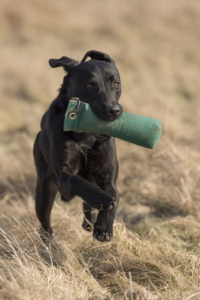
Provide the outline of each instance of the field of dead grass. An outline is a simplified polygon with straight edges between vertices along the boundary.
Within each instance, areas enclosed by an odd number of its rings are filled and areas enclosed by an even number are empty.
[[[200,124],[200,83],[200,6],[198,0],[155,1],[141,0],[75,1],[19,0],[0,0],[0,45],[1,53],[0,82],[0,283],[0,299],[42,299],[70,299],[74,300],[113,299],[153,300],[166,299],[195,300],[200,299]],[[81,202],[78,198],[66,205],[57,197],[52,214],[52,220],[55,236],[54,240],[49,241],[49,249],[42,243],[38,235],[38,223],[34,209],[34,192],[36,176],[32,156],[32,146],[42,115],[56,95],[64,74],[62,69],[51,69],[48,64],[49,58],[58,58],[64,55],[80,60],[87,51],[92,49],[99,50],[107,53],[114,58],[120,72],[123,89],[121,103],[126,111],[146,116],[159,118],[163,127],[163,133],[155,150],[148,150],[117,139],[117,149],[120,168],[118,183],[121,200],[114,228],[114,240],[109,243],[100,243],[93,239],[89,233],[83,231],[81,227],[82,217]]]

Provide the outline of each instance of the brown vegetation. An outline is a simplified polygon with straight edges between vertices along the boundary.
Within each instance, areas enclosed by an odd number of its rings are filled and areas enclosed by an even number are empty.
[[[200,299],[200,142],[199,136],[200,128],[199,82],[200,74],[200,8],[199,1],[178,0],[174,1],[154,0],[78,1],[0,0],[0,45],[1,49],[0,88],[0,158],[0,299],[130,299],[139,300],[168,299],[195,300]],[[76,199],[68,204],[61,203],[58,196],[53,209],[52,220],[56,239],[49,241],[48,249],[40,240],[38,234],[38,223],[34,209],[35,171],[32,156],[32,147],[35,136],[39,129],[40,120],[47,107],[56,96],[64,74],[62,69],[51,70],[48,64],[48,58],[58,58],[64,55],[80,60],[87,51],[93,49],[105,52],[114,58],[121,75],[123,91],[121,101],[126,111],[160,119],[163,127],[163,133],[156,149],[149,150],[118,140],[117,146],[120,169],[118,183],[121,199],[113,242],[100,244],[81,228],[82,216],[80,199]]]

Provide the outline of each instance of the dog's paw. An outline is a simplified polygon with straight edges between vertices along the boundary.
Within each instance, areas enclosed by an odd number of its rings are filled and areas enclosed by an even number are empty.
[[[110,195],[105,191],[91,184],[89,184],[87,189],[87,185],[85,186],[84,187],[84,195],[82,195],[82,199],[93,208],[100,210],[112,210],[116,205],[116,200]]]
[[[109,210],[115,208],[116,204],[116,202],[112,197],[112,199],[108,205],[108,203],[104,204],[101,203],[100,206],[99,210],[102,211],[100,210],[104,210],[108,209]]]
[[[101,195],[96,196],[94,199],[94,206],[96,207],[93,207],[99,210],[99,211],[108,210],[114,209],[116,205],[116,203],[115,199],[105,192],[102,192]]]
[[[108,233],[104,231],[98,230],[93,233],[93,237],[97,239],[99,241],[103,242],[107,242],[111,241],[111,240],[113,236],[111,232],[109,233]]]
[[[99,193],[90,198],[85,199],[86,204],[87,203],[92,207],[101,211],[106,210],[110,210],[116,207],[116,202],[114,198],[113,198],[109,195],[103,191]]]
[[[93,237],[99,241],[104,242],[110,242],[113,237],[113,230],[112,221],[110,225],[109,222],[104,223],[102,219],[99,223],[99,221],[96,222],[94,226]]]
[[[91,232],[93,229],[93,224],[84,219],[82,224],[82,228],[87,231]]]
[[[99,241],[103,242],[107,242],[111,241],[111,240],[113,236],[113,232],[110,230],[106,230],[99,228],[94,228],[93,237]]]
[[[46,231],[41,227],[39,232],[41,240],[46,244],[48,244],[52,238],[53,236],[53,230],[50,226],[49,232]]]

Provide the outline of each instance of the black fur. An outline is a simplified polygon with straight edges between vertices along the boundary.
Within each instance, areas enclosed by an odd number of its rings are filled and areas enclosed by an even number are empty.
[[[119,195],[116,186],[116,182],[118,174],[118,164],[116,156],[115,141],[113,137],[102,138],[101,136],[88,133],[63,132],[64,115],[68,105],[68,101],[73,97],[77,97],[82,101],[90,104],[91,108],[97,116],[103,120],[112,121],[120,117],[123,111],[122,107],[118,102],[121,92],[120,76],[113,60],[107,55],[98,51],[88,51],[80,64],[75,60],[65,57],[58,59],[51,59],[49,62],[52,68],[63,66],[68,73],[65,77],[58,96],[52,103],[47,111],[44,115],[41,122],[41,129],[36,138],[34,146],[34,156],[37,173],[36,202],[36,212],[41,225],[41,229],[51,235],[53,232],[50,223],[50,216],[53,204],[57,191],[60,192],[62,200],[68,202],[76,195],[83,199],[84,220],[82,225],[85,230],[92,230],[90,223],[94,224],[94,230],[93,235],[97,240],[104,241],[110,241],[113,235],[113,223],[119,200]],[[97,219],[93,209],[99,209]],[[93,59],[85,61],[88,56]]]

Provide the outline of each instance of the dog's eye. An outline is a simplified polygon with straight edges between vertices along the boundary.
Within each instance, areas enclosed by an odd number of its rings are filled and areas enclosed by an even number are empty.
[[[92,84],[87,84],[86,87],[90,89],[94,87],[93,86]]]
[[[114,82],[113,85],[114,89],[115,88],[120,84],[118,82]]]

